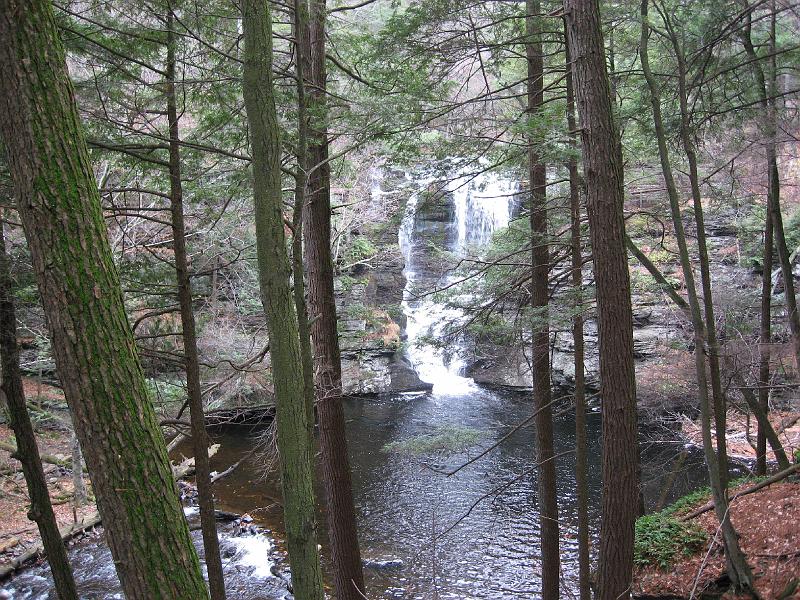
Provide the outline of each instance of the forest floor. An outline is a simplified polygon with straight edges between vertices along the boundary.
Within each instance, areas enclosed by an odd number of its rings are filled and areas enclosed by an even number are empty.
[[[771,485],[756,492],[736,499],[730,505],[731,519],[740,536],[742,549],[753,569],[756,588],[763,600],[800,600],[800,504],[800,483],[783,482]],[[709,541],[692,555],[679,554],[668,568],[653,566],[637,569],[634,584],[634,598],[697,598],[720,597],[727,600],[750,597],[728,593],[724,595],[715,594],[725,573],[725,560],[718,535],[719,522],[713,511],[708,511],[691,520],[705,532]],[[687,515],[695,508],[706,502],[707,498],[682,510],[675,516]]]
[[[28,493],[19,462],[11,458],[9,450],[3,446],[0,450],[0,548],[0,572],[17,558],[38,546],[41,542],[36,524],[27,518],[28,504]],[[43,465],[54,510],[59,526],[64,528],[96,512],[95,504],[90,502],[81,507],[75,507],[73,500],[73,482],[71,470],[65,466],[49,463],[45,461]],[[36,426],[40,453],[65,464],[71,463],[71,431],[68,426],[69,417],[67,412],[47,407],[41,411],[32,411],[34,415],[45,416]],[[25,378],[24,385],[27,398],[40,398],[44,407],[64,403],[63,394],[57,388]],[[0,444],[14,444],[13,432],[7,424],[0,424]]]
[[[726,438],[728,453],[732,458],[746,460],[756,460],[756,451],[755,447],[757,426],[755,419],[739,412],[730,411],[727,417]],[[800,412],[787,410],[781,411],[772,410],[768,416],[790,460],[800,448]],[[684,417],[681,427],[682,436],[691,444],[702,447],[702,431],[698,422]],[[768,448],[769,459],[774,458]]]

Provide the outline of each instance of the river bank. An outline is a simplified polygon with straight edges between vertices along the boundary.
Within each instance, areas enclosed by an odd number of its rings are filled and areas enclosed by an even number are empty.
[[[754,485],[751,481],[731,488],[730,518],[740,537],[741,547],[753,571],[755,588],[763,600],[787,600],[800,598],[800,551],[798,547],[800,536],[800,521],[796,518],[800,510],[800,481],[782,481],[748,495],[734,496]],[[721,542],[718,538],[719,521],[713,511],[693,516],[709,499],[709,494],[695,494],[693,502],[683,502],[678,510],[665,512],[677,525],[668,538],[651,544],[665,546],[670,543],[675,544],[675,555],[660,564],[650,564],[637,567],[634,580],[634,598],[641,600],[660,600],[694,598],[723,598],[728,600],[751,598],[750,594],[738,596],[726,591],[728,586],[725,574],[726,566]],[[686,540],[692,541],[684,546]]]

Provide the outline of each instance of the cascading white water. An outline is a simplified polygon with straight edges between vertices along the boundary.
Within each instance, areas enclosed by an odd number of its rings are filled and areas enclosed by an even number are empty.
[[[475,386],[472,380],[461,375],[464,365],[458,345],[450,343],[444,348],[431,342],[444,339],[447,327],[463,322],[465,315],[461,310],[436,299],[432,293],[457,281],[457,275],[448,274],[433,283],[433,289],[421,289],[420,279],[430,280],[430,273],[425,273],[415,264],[414,247],[414,234],[418,211],[419,197],[415,194],[408,201],[399,233],[399,242],[405,261],[406,290],[404,294],[403,309],[407,319],[406,329],[408,345],[407,355],[421,379],[434,385],[434,393],[453,395],[467,392]],[[450,181],[446,190],[452,197],[454,208],[453,227],[455,234],[449,248],[454,255],[462,258],[472,254],[480,255],[482,250],[491,240],[493,233],[509,225],[514,207],[516,184],[493,174],[481,174],[477,176],[464,175]]]
[[[418,195],[414,193],[407,201],[403,218],[398,232],[399,242],[399,246],[404,258],[406,277],[410,271],[410,267],[412,252],[412,238],[414,227],[415,218],[418,202]]]
[[[494,174],[483,174],[476,177],[463,177],[450,182],[449,190],[453,195],[455,210],[455,223],[458,234],[454,249],[457,254],[463,255],[469,247],[475,247],[478,251],[490,242],[494,232],[508,226],[511,219],[517,185]]]

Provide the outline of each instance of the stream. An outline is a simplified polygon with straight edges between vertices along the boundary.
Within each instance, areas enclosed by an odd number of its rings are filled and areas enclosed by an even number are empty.
[[[444,350],[424,341],[441,335],[446,322],[463,318],[459,311],[422,292],[453,282],[453,275],[431,270],[431,239],[443,240],[455,257],[479,252],[495,231],[506,226],[516,211],[515,184],[493,175],[481,175],[474,179],[460,178],[446,184],[446,218],[429,218],[417,194],[410,198],[400,230],[400,246],[406,258],[407,285],[403,306],[407,319],[407,355],[423,380],[434,385],[432,391],[346,400],[345,405],[354,490],[369,599],[508,599],[537,597],[539,589],[539,550],[533,427],[523,426],[494,450],[450,476],[446,474],[504,436],[533,413],[531,395],[485,389],[462,375],[457,343]],[[246,600],[287,598],[285,578],[288,569],[283,550],[280,493],[274,470],[265,474],[263,455],[252,451],[262,431],[233,426],[214,435],[221,448],[211,465],[218,472],[250,453],[237,470],[214,485],[218,509],[251,516],[253,526],[226,525],[220,529],[229,597]],[[121,598],[109,552],[100,538],[90,536],[72,547],[71,556],[83,598]],[[573,597],[577,579],[577,526],[573,456],[567,455],[557,461],[564,598]],[[642,432],[642,476],[645,505],[655,506],[682,445],[662,441],[665,432]],[[598,532],[601,485],[600,415],[593,411],[588,418],[589,436],[590,517],[593,534]],[[46,563],[27,568],[4,586],[11,599],[42,599],[52,597]],[[701,452],[687,449],[688,454],[666,497],[671,500],[703,484],[706,474]],[[567,452],[574,447],[574,418],[566,410],[554,421],[555,453]],[[321,545],[326,546],[324,526],[320,526]],[[201,547],[199,532],[193,533],[196,543]],[[262,532],[253,536],[254,525]]]

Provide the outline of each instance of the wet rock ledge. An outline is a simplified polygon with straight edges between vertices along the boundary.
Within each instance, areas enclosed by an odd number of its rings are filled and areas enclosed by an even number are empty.
[[[342,357],[343,389],[346,396],[362,396],[428,390],[433,386],[420,380],[404,353],[405,319],[401,306],[406,280],[403,273],[404,260],[398,244],[400,220],[409,192],[401,191],[391,194],[379,194],[372,202],[387,204],[381,212],[385,216],[351,231],[350,236],[367,241],[364,245],[375,249],[374,255],[343,271],[335,281],[339,334]],[[400,174],[387,174],[393,189],[397,189],[403,180]]]

